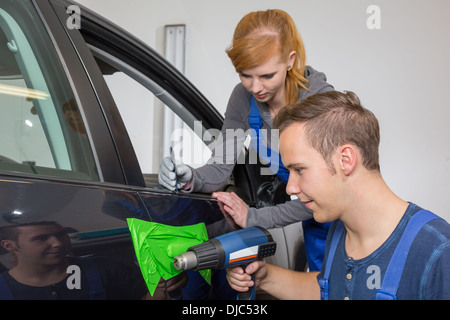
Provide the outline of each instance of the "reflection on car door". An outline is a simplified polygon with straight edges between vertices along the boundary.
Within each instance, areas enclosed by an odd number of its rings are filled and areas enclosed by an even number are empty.
[[[1,267],[8,286],[12,290],[18,286],[7,270],[16,270],[23,257],[15,255],[14,244],[18,241],[16,237],[34,232],[33,241],[56,241],[63,249],[51,252],[52,257],[60,259],[59,254],[67,249],[73,258],[104,256],[136,273],[135,257],[126,222],[130,217],[167,223],[185,224],[198,220],[212,221],[221,215],[216,203],[201,197],[181,197],[170,192],[147,188],[125,128],[113,102],[108,106],[104,102],[106,93],[97,85],[93,91],[93,81],[86,69],[94,59],[87,47],[68,35],[65,27],[48,1],[5,1],[0,3],[0,103],[2,107],[0,111],[0,233],[2,237]],[[29,285],[26,290],[19,290],[18,297],[34,298],[39,295]],[[67,286],[63,283],[60,291],[49,289],[49,297],[65,297]],[[103,262],[100,271],[107,277],[113,274]],[[113,293],[107,292],[106,298],[116,297]],[[88,281],[88,277],[83,274],[83,281]],[[56,227],[64,231],[53,232]],[[55,11],[59,10],[56,2]]]
[[[41,255],[37,246],[24,257],[25,250],[15,251],[15,246],[24,236],[32,231],[37,232],[30,242],[46,244],[54,239],[58,249],[50,250],[52,257],[56,259],[59,253],[69,249],[71,256],[78,257],[100,254],[129,264],[135,270],[134,257],[125,219],[129,217],[150,218],[137,192],[123,187],[124,179],[118,159],[105,122],[92,88],[80,94],[84,83],[89,84],[88,78],[81,72],[82,66],[79,59],[69,59],[76,55],[59,23],[55,18],[46,21],[51,33],[51,38],[31,1],[2,1],[0,8],[1,67],[0,76],[1,123],[0,130],[0,227],[2,238],[2,250],[0,258],[2,271],[14,270],[15,274],[25,262],[33,269],[33,263],[43,263],[31,257]],[[3,276],[15,298],[36,297],[33,287],[27,286],[17,291],[17,281],[6,272]],[[60,237],[47,232],[50,225],[61,227],[69,240],[57,242]],[[53,293],[64,295],[65,290]],[[27,274],[22,273],[19,277],[26,278]],[[90,125],[95,122],[95,129]]]

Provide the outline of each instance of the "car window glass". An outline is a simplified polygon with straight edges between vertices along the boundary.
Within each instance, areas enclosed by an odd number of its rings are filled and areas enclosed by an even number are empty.
[[[176,99],[150,79],[135,69],[112,55],[90,45],[92,52],[100,68],[117,106],[127,129],[141,168],[147,182],[157,183],[156,177],[162,158],[169,155],[170,146],[173,147],[176,161],[184,163],[196,168],[204,164],[211,155],[212,140],[204,142],[200,137],[204,131],[201,122],[196,120]],[[164,117],[174,117],[175,127],[171,132],[167,132],[164,122]]]
[[[31,2],[24,1],[20,7],[16,2],[13,9],[9,1],[2,1],[0,5],[0,171],[85,180],[99,180],[93,155],[79,109],[53,45]]]

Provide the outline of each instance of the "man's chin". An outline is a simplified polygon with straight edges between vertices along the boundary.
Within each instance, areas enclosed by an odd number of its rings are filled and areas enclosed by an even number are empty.
[[[326,223],[331,222],[326,216],[322,214],[318,211],[313,210],[313,217],[316,222],[321,223]]]

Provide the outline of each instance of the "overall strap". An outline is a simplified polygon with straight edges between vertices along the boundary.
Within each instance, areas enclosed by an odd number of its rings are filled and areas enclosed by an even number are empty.
[[[328,294],[329,288],[328,279],[330,274],[331,268],[339,241],[343,232],[344,228],[344,224],[340,221],[338,221],[332,237],[330,248],[325,266],[323,278],[320,279],[319,282],[321,296],[321,300],[328,300]]]
[[[266,146],[261,142],[264,140],[264,136],[262,135],[261,130],[263,123],[260,113],[253,95],[251,95],[250,106],[250,113],[248,121],[251,129],[251,136],[253,147],[260,157],[266,161],[270,163],[274,163],[276,168],[278,168],[278,172],[275,172],[282,181],[287,184],[289,176],[289,171],[283,164],[281,160],[281,156],[278,152],[271,149]]]
[[[106,295],[98,268],[97,266],[91,258],[81,258],[81,262],[87,279],[89,284],[89,295],[91,300],[106,300]]]
[[[260,112],[257,106],[254,98],[251,94],[250,107],[249,124],[251,128],[256,130],[257,132],[262,128],[263,122],[261,117]]]
[[[377,300],[398,300],[396,295],[398,287],[409,251],[413,241],[423,226],[431,220],[439,218],[438,216],[426,210],[421,210],[411,217],[395,250],[388,266],[380,290],[376,291],[375,298]]]
[[[251,95],[250,106],[249,125],[251,129],[251,136],[253,147],[258,154],[261,154],[263,150],[264,150],[266,155],[270,156],[272,150],[262,149],[266,146],[262,143],[260,143],[260,139],[262,142],[264,138],[261,133],[261,129],[263,125],[262,116],[261,118],[260,112],[257,106],[253,95]]]

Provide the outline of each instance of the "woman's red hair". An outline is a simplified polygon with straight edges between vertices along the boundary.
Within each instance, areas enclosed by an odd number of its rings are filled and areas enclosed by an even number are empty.
[[[233,42],[226,51],[235,68],[238,73],[257,66],[265,62],[275,54],[280,54],[281,61],[288,61],[289,55],[292,51],[296,52],[295,60],[292,69],[288,72],[285,85],[286,89],[286,104],[297,102],[300,89],[307,89],[308,81],[304,76],[306,67],[306,62],[305,51],[302,39],[291,17],[285,12],[281,10],[275,9],[272,10],[252,12],[243,17],[236,27],[233,38]]]

